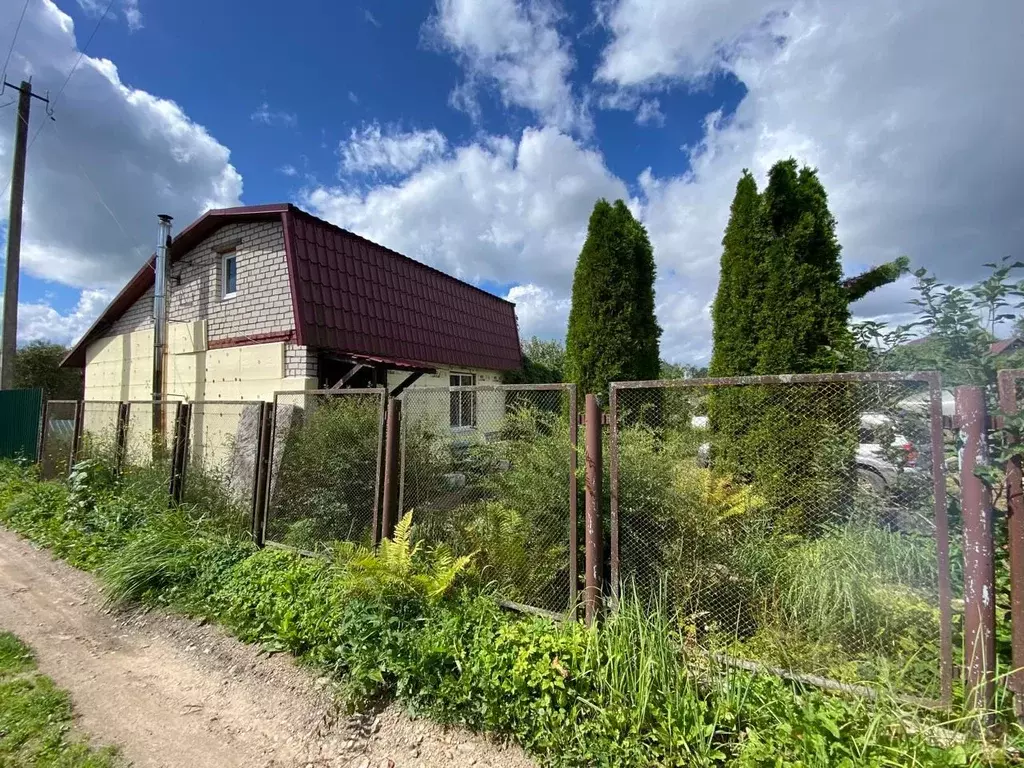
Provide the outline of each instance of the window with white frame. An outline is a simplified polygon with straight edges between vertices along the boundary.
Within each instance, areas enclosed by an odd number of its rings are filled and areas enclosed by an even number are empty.
[[[452,428],[472,428],[476,426],[476,393],[472,391],[451,391],[450,396],[450,423]],[[450,387],[458,387],[475,386],[476,382],[475,374],[459,373],[451,373],[450,378]]]
[[[235,296],[237,292],[237,261],[235,252],[224,253],[222,258],[221,273],[221,292],[222,298],[229,298]]]

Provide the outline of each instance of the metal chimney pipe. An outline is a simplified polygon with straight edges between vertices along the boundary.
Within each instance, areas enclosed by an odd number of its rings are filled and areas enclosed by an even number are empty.
[[[153,435],[164,435],[163,410],[162,403],[164,396],[164,364],[166,353],[167,319],[167,290],[169,269],[168,258],[168,247],[171,241],[171,227],[172,217],[162,213],[158,217],[159,225],[158,240],[154,266],[155,270],[153,308],[154,332],[154,348],[152,394],[153,406]]]

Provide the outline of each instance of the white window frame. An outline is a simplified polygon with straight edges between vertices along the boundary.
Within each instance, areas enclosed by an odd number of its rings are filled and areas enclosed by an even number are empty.
[[[468,392],[452,391],[450,395],[450,426],[453,431],[469,431],[477,428],[477,403],[476,392]],[[449,387],[464,386],[476,386],[476,374],[463,372],[452,371],[449,375]],[[468,423],[463,410],[468,401],[470,411]],[[457,415],[452,419],[453,409]]]
[[[237,253],[234,251],[229,251],[222,254],[221,263],[220,281],[221,285],[221,299],[229,299],[235,297],[238,292],[238,266]],[[227,289],[227,278],[228,274],[227,267],[229,261],[234,261],[234,275],[235,281],[234,290],[229,292]]]

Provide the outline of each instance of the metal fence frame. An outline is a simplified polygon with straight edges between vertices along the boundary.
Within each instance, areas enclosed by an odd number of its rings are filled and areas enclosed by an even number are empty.
[[[1021,455],[1024,446],[1014,442],[1015,453],[1008,460],[1005,467],[1005,484],[1007,515],[1007,538],[1010,572],[1011,596],[1011,641],[1013,670],[1008,679],[1008,686],[1013,693],[1018,717],[1024,716],[1024,488]],[[1013,417],[1019,413],[1021,405],[1017,396],[1017,384],[1024,380],[1024,369],[1006,369],[998,371],[997,378],[999,409],[1004,416]],[[1009,439],[1011,433],[1005,433]]]
[[[340,397],[351,395],[373,395],[379,397],[380,401],[378,409],[378,429],[374,496],[372,506],[371,529],[376,532],[380,524],[380,498],[381,492],[385,415],[387,407],[388,393],[385,387],[359,388],[275,391],[272,403],[272,412],[269,429],[269,445],[266,450],[267,468],[262,482],[265,486],[263,490],[262,508],[259,512],[260,520],[257,541],[277,547],[292,548],[275,541],[268,541],[266,537],[271,501],[275,458],[274,453],[277,431],[278,404],[280,396],[317,396]]]
[[[912,372],[873,372],[818,374],[793,374],[613,382],[609,386],[611,535],[610,549],[612,602],[617,607],[620,594],[619,528],[619,393],[624,390],[649,389],[721,388],[739,386],[847,383],[884,383],[921,382],[928,386],[935,533],[937,550],[940,650],[940,698],[935,704],[948,707],[952,700],[953,667],[952,632],[952,597],[950,577],[949,532],[947,514],[941,376],[937,371],[916,371]]]
[[[69,474],[74,451],[75,431],[75,424],[77,423],[82,406],[79,400],[54,400],[44,401],[43,406],[39,440],[39,460],[42,465],[44,461],[44,452],[52,414],[51,411],[53,406],[70,405],[74,406],[71,420],[72,424],[71,441],[68,447],[68,454],[61,463],[65,475]],[[59,465],[54,465],[56,470]],[[57,477],[61,474],[57,472]]]
[[[424,387],[407,388],[398,399],[412,392],[415,396],[421,393],[494,392],[529,392],[550,391],[564,393],[567,398],[569,413],[569,512],[568,516],[569,592],[566,612],[561,614],[541,608],[508,601],[499,601],[505,606],[521,611],[562,619],[576,615],[578,599],[578,585],[580,574],[578,551],[578,442],[579,420],[577,386],[573,383],[556,383],[480,385]],[[398,508],[403,509],[406,463],[405,440],[403,427],[400,452]]]
[[[257,420],[257,443],[254,449],[254,478],[248,505],[254,518],[258,513],[257,500],[260,478],[259,474],[261,429],[265,401],[259,400],[201,400],[186,403],[191,407],[185,440],[184,454],[182,458],[183,464],[182,494],[187,480],[187,471],[193,460],[193,445],[195,437],[195,426],[198,419],[196,413],[198,409],[201,418],[205,419],[205,414],[201,414],[204,406],[239,406],[243,408],[249,406],[259,406],[259,412]]]

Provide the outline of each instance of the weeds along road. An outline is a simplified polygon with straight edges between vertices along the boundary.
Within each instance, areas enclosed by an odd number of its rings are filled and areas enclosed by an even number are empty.
[[[519,750],[501,747],[477,736],[410,719],[395,708],[350,717],[336,710],[328,681],[296,666],[288,656],[262,657],[254,647],[240,643],[218,629],[159,611],[107,611],[95,578],[51,557],[15,534],[0,528],[0,629],[12,631],[34,648],[41,670],[72,695],[78,725],[98,743],[119,745],[125,758],[137,767],[266,766],[375,767],[380,766],[438,768],[449,765],[508,768],[533,765]]]

